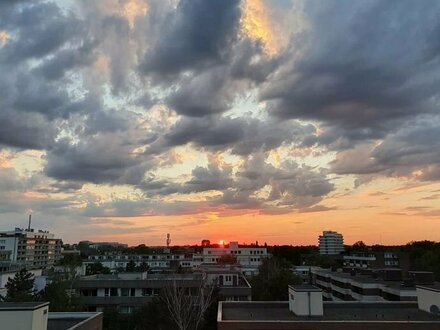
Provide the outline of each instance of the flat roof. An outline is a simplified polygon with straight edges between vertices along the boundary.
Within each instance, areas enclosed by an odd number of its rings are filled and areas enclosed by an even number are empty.
[[[297,316],[289,310],[288,302],[221,302],[219,305],[219,313],[222,321],[290,321],[294,322],[301,321],[313,321],[317,322],[334,321],[396,321],[414,322],[423,321],[432,321],[440,323],[440,317],[418,309],[417,303],[399,302],[373,302],[369,303],[361,302],[324,302],[324,315],[315,317],[303,316]]]
[[[390,288],[402,290],[406,291],[410,290],[415,291],[415,287],[408,287],[402,286],[403,279],[401,280],[384,280],[379,278],[375,278],[370,274],[360,274],[356,273],[354,276],[349,273],[341,272],[336,272],[329,270],[315,270],[314,274],[323,276],[327,275],[336,278],[350,280],[364,284],[380,284]]]
[[[96,318],[102,318],[102,312],[49,312],[48,317],[48,325],[47,330],[65,330],[76,329],[90,322]]]
[[[308,284],[304,284],[302,285],[289,285],[289,288],[293,289],[294,291],[301,292],[322,292],[322,289],[319,288],[313,285]]]
[[[49,305],[49,302],[22,302],[18,303],[14,302],[0,302],[0,311],[8,311],[15,310],[13,311],[20,310],[35,310]]]
[[[440,292],[440,283],[436,282],[437,283],[431,284],[416,285],[416,288],[432,291]]]

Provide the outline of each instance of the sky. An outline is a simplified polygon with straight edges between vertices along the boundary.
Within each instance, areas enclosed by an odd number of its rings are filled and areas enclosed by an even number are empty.
[[[203,239],[274,244],[317,244],[317,236],[324,230],[335,230],[343,234],[347,245],[362,240],[368,244],[400,244],[416,240],[440,240],[440,1],[368,0],[84,0],[30,1],[0,1],[0,231],[27,226],[27,215],[33,214],[33,228],[50,230],[70,244],[81,240],[118,241],[130,244],[164,245],[167,232],[171,234],[172,244],[196,244]]]

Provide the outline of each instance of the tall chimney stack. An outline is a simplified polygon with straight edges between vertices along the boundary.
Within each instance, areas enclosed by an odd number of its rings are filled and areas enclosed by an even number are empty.
[[[29,215],[28,230],[29,232],[31,229],[31,219],[32,215],[30,213]]]

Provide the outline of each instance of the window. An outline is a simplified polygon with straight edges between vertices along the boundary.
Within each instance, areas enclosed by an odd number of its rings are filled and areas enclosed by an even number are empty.
[[[121,296],[126,296],[124,297],[131,296],[135,296],[135,289],[133,288],[121,288]]]
[[[142,291],[142,295],[145,296],[149,296],[153,295],[153,289],[151,288],[143,288]]]

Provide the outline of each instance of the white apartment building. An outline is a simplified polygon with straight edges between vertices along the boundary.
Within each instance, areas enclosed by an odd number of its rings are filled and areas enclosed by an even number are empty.
[[[207,264],[215,264],[219,262],[220,258],[224,255],[231,255],[236,257],[238,264],[244,268],[248,267],[253,268],[258,268],[262,263],[263,259],[269,257],[266,247],[256,246],[239,246],[238,242],[231,242],[227,245],[222,247],[207,247],[203,248],[202,255],[194,255],[193,259],[195,262]]]
[[[343,235],[338,233],[334,231],[324,231],[322,235],[320,235],[318,239],[319,243],[319,253],[322,255],[337,255],[343,252],[344,252],[343,239]]]
[[[61,257],[61,248],[62,240],[54,237],[56,236],[48,231],[29,229],[24,229],[16,228],[12,231],[0,231],[0,251],[8,251],[9,259],[12,264],[22,267],[33,268],[45,268],[52,267]]]
[[[135,266],[140,266],[143,264],[147,265],[150,271],[159,270],[182,267],[183,268],[192,268],[193,266],[192,258],[184,254],[164,253],[154,253],[156,254],[127,255],[123,254],[101,255],[90,255],[87,260],[83,261],[82,268],[82,275],[86,274],[87,266],[98,262],[112,271],[115,271],[119,268],[126,268],[130,262],[134,262]]]

